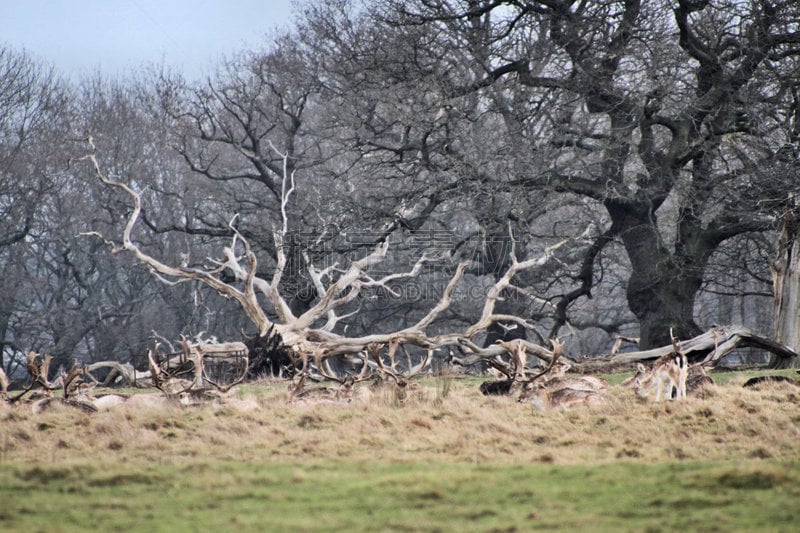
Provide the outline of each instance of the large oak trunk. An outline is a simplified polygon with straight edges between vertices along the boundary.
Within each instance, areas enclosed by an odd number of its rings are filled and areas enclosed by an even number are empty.
[[[670,329],[677,338],[690,338],[700,334],[701,330],[693,319],[694,303],[702,282],[702,272],[711,251],[694,242],[692,246],[675,246],[674,251],[665,247],[657,228],[655,213],[650,211],[650,207],[633,202],[609,202],[606,205],[616,225],[623,230],[619,232],[631,263],[632,270],[627,287],[627,299],[630,310],[638,318],[640,329],[640,347],[645,350],[671,344]]]

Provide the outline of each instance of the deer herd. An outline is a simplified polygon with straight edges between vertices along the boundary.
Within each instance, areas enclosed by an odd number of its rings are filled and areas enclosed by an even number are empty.
[[[54,404],[68,405],[89,412],[111,409],[123,404],[156,407],[172,403],[191,404],[199,397],[227,398],[228,391],[245,378],[247,356],[244,352],[245,370],[227,386],[222,386],[209,378],[205,369],[204,356],[225,356],[221,345],[195,345],[182,341],[183,361],[189,363],[186,378],[167,372],[154,358],[152,352],[148,354],[149,369],[148,376],[160,394],[108,394],[95,396],[92,392],[98,381],[85,379],[92,374],[77,367],[61,375],[54,384],[47,380],[51,356],[41,357],[33,352],[28,354],[27,366],[30,382],[20,393],[12,394],[8,392],[9,380],[0,368],[0,396],[7,404],[30,403],[36,413]],[[435,389],[422,387],[414,378],[429,375],[433,350],[427,350],[418,363],[413,364],[411,355],[403,349],[406,359],[405,364],[398,361],[399,344],[370,344],[360,356],[343,360],[350,368],[334,370],[328,359],[317,358],[312,365],[308,357],[301,371],[295,373],[288,390],[288,404],[307,404],[365,402],[379,394],[401,404],[412,398],[429,398]],[[529,343],[523,340],[499,341],[495,344],[503,353],[484,360],[499,379],[484,381],[479,390],[485,395],[517,396],[518,401],[540,411],[603,406],[609,403],[609,381],[599,377],[568,372],[574,367],[563,359],[565,343],[556,338],[550,340],[549,357],[540,357],[546,364],[543,369],[531,370],[528,365]],[[622,382],[622,387],[632,389],[636,396],[646,401],[681,400],[713,384],[701,365],[690,365],[674,337],[672,351],[656,360],[649,368],[639,363],[633,376]],[[52,393],[59,389],[63,390],[60,395]],[[23,396],[32,391],[22,403]]]

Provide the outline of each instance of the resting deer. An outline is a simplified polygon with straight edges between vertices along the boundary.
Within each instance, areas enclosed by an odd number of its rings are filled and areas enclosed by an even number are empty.
[[[568,409],[576,407],[593,407],[607,404],[607,399],[601,390],[577,389],[572,387],[568,387],[551,389],[546,387],[527,391],[521,395],[519,401],[522,402],[529,401],[534,409],[542,411],[561,409]]]
[[[412,391],[418,392],[418,397],[422,391],[412,380],[425,373],[432,356],[433,350],[427,350],[421,362],[414,366],[410,366],[410,358],[408,362],[409,366],[405,372],[397,371],[395,355],[400,344],[390,341],[387,355],[389,362],[388,366],[383,360],[381,353],[384,346],[380,344],[371,344],[367,346],[368,355],[374,360],[378,376],[372,390],[376,391],[390,385],[395,401],[402,403],[406,401]]]
[[[575,378],[566,377],[566,372],[570,369],[570,364],[557,364],[556,359],[563,354],[564,343],[558,339],[552,339],[551,343],[553,347],[553,358],[548,368],[552,372],[540,374],[526,382],[518,400],[520,402],[530,402],[535,409],[543,411],[557,409],[567,409],[582,406],[595,406],[605,404],[607,400],[603,392],[608,385],[608,381],[592,376],[583,376]],[[540,382],[535,380],[541,376]]]
[[[690,365],[687,372],[686,387],[687,396],[697,396],[714,389],[715,384],[712,378],[708,376],[702,363],[697,363],[699,364]]]
[[[553,350],[550,357],[550,361],[546,368],[533,376],[529,376],[526,369],[527,359],[527,354],[524,341],[518,339],[511,341],[497,341],[497,344],[511,356],[511,363],[505,363],[497,357],[486,361],[507,378],[483,382],[479,388],[484,395],[510,395],[530,387],[530,384],[540,378],[544,381],[548,379],[562,377],[571,366],[567,364],[556,363],[563,352],[564,343],[558,338],[550,340]]]
[[[686,383],[688,371],[688,362],[685,354],[679,348],[676,340],[673,336],[673,352],[665,355],[656,360],[651,369],[647,370],[641,363],[637,364],[637,373],[634,377],[633,384],[637,395],[642,398],[647,398],[654,389],[656,391],[655,402],[660,402],[666,392],[668,400],[672,398],[673,387],[676,392],[675,400],[686,399]]]
[[[349,403],[355,399],[366,400],[372,395],[369,389],[358,387],[356,385],[373,377],[370,371],[368,360],[365,356],[359,375],[355,375],[349,372],[343,377],[337,377],[329,367],[327,362],[317,357],[316,368],[316,377],[305,371],[300,374],[297,382],[289,386],[289,403]],[[334,387],[321,387],[305,388],[306,378],[318,379],[321,377],[339,384]]]

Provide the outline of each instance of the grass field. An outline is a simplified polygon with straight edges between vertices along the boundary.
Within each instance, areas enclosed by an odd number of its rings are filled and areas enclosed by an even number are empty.
[[[481,397],[475,380],[429,380],[420,394],[399,405],[389,396],[347,404],[286,405],[286,384],[249,385],[237,391],[239,401],[201,407],[152,409],[124,407],[90,415],[62,407],[35,415],[26,407],[0,409],[0,531],[395,531],[516,531],[556,529],[598,531],[795,531],[800,517],[800,388],[778,384],[751,391],[740,386],[749,374],[714,375],[719,387],[704,397],[657,405],[639,402],[628,389],[612,386],[610,405],[592,410],[540,413],[509,398]]]

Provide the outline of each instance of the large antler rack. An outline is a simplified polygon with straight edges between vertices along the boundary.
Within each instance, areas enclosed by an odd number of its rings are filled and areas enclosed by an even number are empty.
[[[407,369],[405,373],[397,370],[396,365],[396,353],[400,345],[394,341],[389,344],[388,358],[390,363],[388,367],[384,362],[381,354],[383,350],[384,346],[379,344],[372,344],[367,347],[369,355],[375,362],[379,373],[383,376],[391,378],[399,387],[406,387],[411,380],[422,374],[430,361],[433,350],[429,349],[425,351],[425,355],[420,363]]]
[[[49,368],[53,357],[47,353],[39,362],[40,355],[36,352],[31,351],[26,354],[27,361],[26,364],[26,369],[30,377],[30,382],[19,394],[9,399],[9,403],[14,403],[20,400],[27,394],[37,385],[44,389],[48,395],[57,388],[48,381]]]
[[[191,380],[181,378],[174,374],[170,374],[161,369],[153,357],[153,351],[148,350],[148,360],[150,373],[153,386],[164,393],[167,397],[177,397],[182,395],[190,390],[195,383]]]

